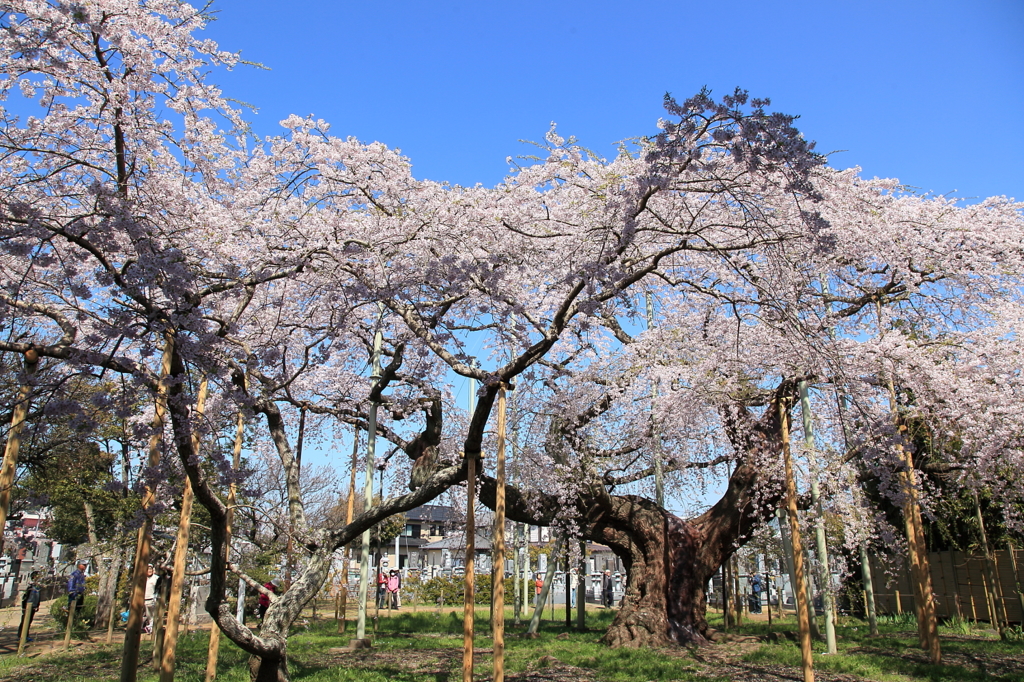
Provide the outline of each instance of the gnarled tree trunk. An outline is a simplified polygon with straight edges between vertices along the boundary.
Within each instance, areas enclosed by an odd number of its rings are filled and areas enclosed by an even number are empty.
[[[722,564],[758,527],[773,516],[783,493],[777,476],[772,474],[780,453],[778,410],[769,408],[756,421],[748,409],[736,404],[723,410],[724,425],[734,446],[738,463],[731,475],[724,495],[708,511],[688,521],[678,518],[648,499],[632,495],[614,495],[607,490],[608,481],[596,482],[578,499],[576,511],[584,538],[608,545],[622,561],[627,573],[627,584],[620,608],[602,641],[614,647],[638,647],[705,643],[711,634],[706,618],[706,585]],[[551,525],[565,508],[558,497],[534,491],[527,493],[510,486],[507,490],[507,512],[509,519],[534,525]],[[484,476],[481,483],[480,501],[493,509],[495,480]],[[786,381],[776,391],[771,404],[794,390],[794,383]]]

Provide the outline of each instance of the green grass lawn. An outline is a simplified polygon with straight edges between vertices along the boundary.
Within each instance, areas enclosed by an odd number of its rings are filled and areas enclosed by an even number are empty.
[[[933,666],[919,646],[915,620],[908,614],[879,622],[879,637],[871,637],[866,622],[851,618],[841,618],[837,630],[838,655],[828,655],[825,642],[813,642],[815,670],[855,676],[880,682],[900,682],[912,680],[926,680],[938,682],[970,682],[986,680],[1005,682],[1024,682],[1024,641],[1000,641],[995,631],[971,627],[962,623],[957,627],[939,626],[944,664]],[[755,665],[771,665],[800,666],[799,646],[787,640],[776,644],[763,644],[742,656],[744,662]],[[768,633],[767,623],[751,623],[740,628],[742,634],[763,635]],[[776,631],[797,632],[795,616],[773,624]],[[720,617],[712,619],[713,624],[720,627],[722,621]]]
[[[564,628],[564,622],[544,622],[539,638],[527,639],[509,620],[506,641],[506,670],[511,680],[529,680],[531,670],[546,679],[617,682],[743,680],[788,680],[798,676],[799,648],[787,639],[777,644],[743,641],[703,647],[692,656],[685,650],[612,650],[598,643],[613,614],[605,611],[589,612],[587,633]],[[462,645],[462,614],[421,611],[380,619],[373,649],[355,652],[339,651],[353,635],[354,627],[339,636],[333,621],[323,620],[295,629],[289,641],[289,667],[295,682],[455,682],[461,679]],[[839,625],[839,655],[825,656],[824,644],[815,643],[815,665],[822,679],[838,679],[839,674],[881,682],[935,681],[940,682],[1024,682],[1024,643],[1001,641],[994,634],[964,628],[942,631],[945,665],[932,666],[917,646],[916,629],[912,622],[883,623],[881,637],[869,637],[865,623],[847,618]],[[7,656],[0,659],[0,681],[25,682],[105,681],[118,679],[120,647],[96,646],[83,653],[49,655],[27,660]],[[185,682],[203,681],[209,633],[199,630],[180,639],[176,679]],[[226,682],[248,682],[247,657],[228,640],[222,639],[217,679]],[[478,680],[491,679],[491,639],[486,633],[487,608],[478,611],[475,668]],[[747,637],[768,634],[767,623],[748,623],[733,632]],[[794,618],[772,624],[775,631],[796,630]],[[158,675],[148,666],[141,668],[140,681],[155,682]],[[149,660],[150,644],[144,643],[142,660]],[[720,625],[720,618],[712,614],[712,625]]]

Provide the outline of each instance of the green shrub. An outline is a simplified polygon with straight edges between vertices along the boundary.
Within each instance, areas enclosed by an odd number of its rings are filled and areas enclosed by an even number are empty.
[[[416,586],[416,600],[425,605],[433,605],[456,606],[464,603],[464,576],[437,576]],[[491,595],[491,574],[477,574],[475,580],[474,603],[479,604],[489,604]],[[513,587],[513,578],[505,578],[506,603],[511,603],[511,598]]]
[[[878,617],[878,622],[881,624],[885,624],[899,626],[917,626],[917,621],[916,616],[913,612],[906,611],[896,614],[886,614]]]
[[[970,635],[973,630],[973,624],[967,619],[958,615],[950,618],[944,623],[944,627],[948,629],[950,633],[961,635]]]
[[[76,609],[75,618],[75,623],[91,627],[94,620],[98,601],[98,597],[94,595],[86,595],[82,606]],[[66,595],[62,595],[52,602],[50,610],[50,615],[61,629],[67,628],[67,613],[68,600]]]

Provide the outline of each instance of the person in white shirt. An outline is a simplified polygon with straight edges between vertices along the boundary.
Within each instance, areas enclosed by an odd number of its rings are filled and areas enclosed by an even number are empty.
[[[147,569],[147,575],[145,589],[145,614],[144,631],[148,633],[152,632],[156,609],[158,593],[158,584],[160,576],[156,574],[153,565],[149,565]]]

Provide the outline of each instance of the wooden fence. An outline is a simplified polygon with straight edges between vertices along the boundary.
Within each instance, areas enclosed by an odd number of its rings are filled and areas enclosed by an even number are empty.
[[[988,576],[983,555],[954,551],[930,553],[931,574],[938,618],[958,617],[974,621],[992,622],[991,606],[987,595]],[[1024,623],[1024,597],[1019,590],[1024,569],[1024,550],[1016,549],[1013,558],[1008,550],[994,551],[997,576],[997,601],[994,607],[1000,618],[1004,616],[1009,623]],[[914,612],[914,594],[908,567],[890,585],[879,561],[872,560],[876,588],[875,601],[879,613],[895,614],[905,611]]]

